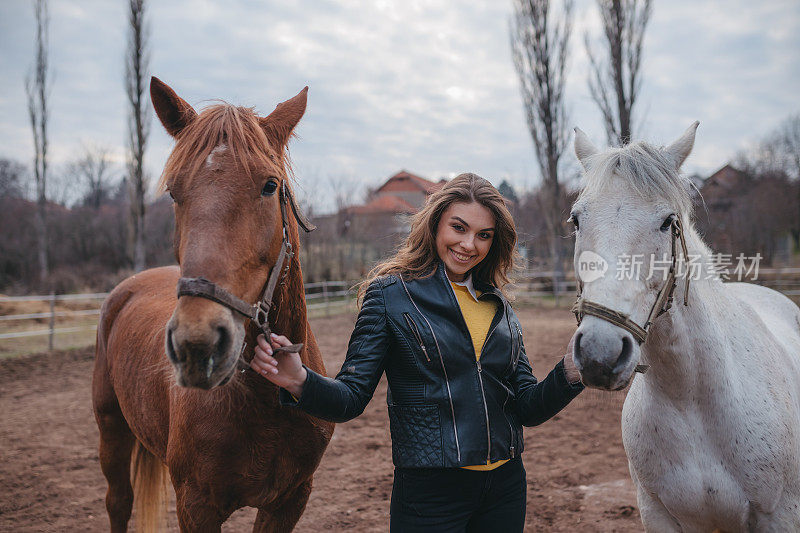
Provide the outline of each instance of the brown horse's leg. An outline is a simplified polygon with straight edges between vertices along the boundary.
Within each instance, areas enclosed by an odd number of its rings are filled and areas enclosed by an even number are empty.
[[[133,500],[133,493],[130,477],[130,461],[135,438],[129,428],[115,400],[113,404],[105,403],[101,405],[95,404],[95,413],[100,433],[99,458],[103,473],[107,480],[108,488],[106,495],[106,506],[110,521],[112,533],[126,532],[128,522],[131,516]]]
[[[265,507],[259,509],[253,529],[253,533],[282,533],[291,532],[299,520],[304,510],[312,489],[312,480],[310,479],[298,487],[295,491],[284,498],[280,506],[276,507]]]

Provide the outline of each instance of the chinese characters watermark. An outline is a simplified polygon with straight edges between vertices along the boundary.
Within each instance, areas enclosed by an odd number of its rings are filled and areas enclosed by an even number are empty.
[[[680,256],[675,262],[675,275],[677,279],[702,280],[737,281],[749,280],[754,281],[758,279],[759,267],[762,257],[760,253],[750,256],[740,253],[734,257],[733,254],[714,253],[709,255],[690,254],[686,257]],[[654,254],[624,254],[617,257],[615,272],[615,280],[650,280],[655,279],[666,280],[673,262],[672,255],[665,254],[660,258]],[[577,261],[577,275],[582,282],[588,283],[604,277],[609,269],[608,261],[593,251],[583,251]]]

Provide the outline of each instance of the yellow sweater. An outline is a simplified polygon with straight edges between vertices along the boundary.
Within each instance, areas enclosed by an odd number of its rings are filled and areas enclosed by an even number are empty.
[[[480,359],[481,351],[497,309],[495,301],[476,301],[465,286],[457,285],[451,282],[454,291],[470,334],[474,349],[476,359]],[[491,470],[504,464],[508,460],[501,460],[491,463],[467,466],[462,468],[473,470]]]

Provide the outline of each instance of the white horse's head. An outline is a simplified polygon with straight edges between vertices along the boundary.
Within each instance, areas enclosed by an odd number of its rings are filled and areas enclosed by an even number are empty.
[[[575,150],[586,175],[584,187],[572,209],[571,218],[576,230],[575,271],[581,286],[582,299],[625,315],[635,324],[644,327],[665,280],[665,273],[672,255],[673,237],[673,218],[677,217],[685,229],[689,227],[691,204],[687,181],[680,177],[679,168],[692,150],[696,129],[699,123],[695,122],[679,139],[665,148],[657,148],[641,141],[624,147],[599,151],[582,131],[576,128]],[[630,381],[641,356],[640,344],[630,331],[605,319],[586,314],[576,333],[573,356],[585,384],[592,387],[611,390],[623,389]]]

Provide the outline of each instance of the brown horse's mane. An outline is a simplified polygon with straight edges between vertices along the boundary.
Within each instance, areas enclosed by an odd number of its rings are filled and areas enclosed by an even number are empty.
[[[262,118],[255,113],[254,108],[241,107],[222,102],[205,108],[176,136],[176,144],[166,163],[158,184],[158,190],[163,191],[168,188],[170,179],[181,174],[187,185],[191,178],[196,175],[210,153],[221,144],[225,144],[236,165],[250,178],[253,169],[264,169],[280,177],[290,176],[292,172],[288,154],[280,147],[276,150],[270,142],[260,122]]]

